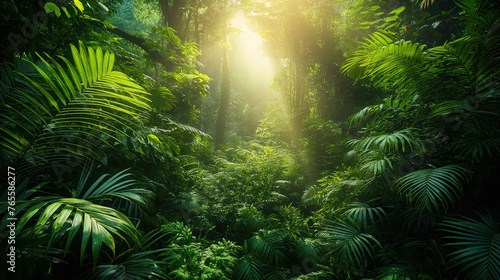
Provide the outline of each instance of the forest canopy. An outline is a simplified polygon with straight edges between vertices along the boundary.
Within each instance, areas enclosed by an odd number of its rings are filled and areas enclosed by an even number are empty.
[[[443,280],[447,279],[500,280],[500,205],[497,198],[500,163],[500,2],[493,0],[148,0],[5,0],[0,3],[0,123],[1,182],[0,217],[1,279],[113,279],[230,279],[241,280],[276,279]]]

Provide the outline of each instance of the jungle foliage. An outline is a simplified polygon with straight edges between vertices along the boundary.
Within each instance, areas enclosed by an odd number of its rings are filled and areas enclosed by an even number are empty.
[[[0,240],[3,257],[15,252],[15,265],[3,259],[0,268],[7,279],[67,279],[69,274],[78,279],[359,279],[500,279],[500,209],[497,198],[500,161],[500,4],[491,0],[418,1],[414,0],[296,1],[75,0],[71,1],[4,1],[0,4],[2,29],[0,92],[0,148],[2,177]],[[230,17],[240,11],[248,15],[246,20],[261,31],[264,49],[282,64],[272,83],[284,102],[269,100],[264,113],[263,101],[245,97],[239,89],[249,87],[241,66],[232,68],[230,37],[241,32],[231,25]],[[225,132],[215,141],[216,127],[222,124]],[[226,121],[214,124],[220,113]]]

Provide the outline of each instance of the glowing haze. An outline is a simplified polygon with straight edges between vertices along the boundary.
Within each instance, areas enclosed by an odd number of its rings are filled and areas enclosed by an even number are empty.
[[[248,26],[246,18],[243,11],[238,11],[230,22],[232,26],[240,31],[240,33],[232,36],[232,41],[235,46],[234,53],[237,57],[238,62],[244,65],[249,72],[256,72],[261,77],[265,75],[266,79],[261,79],[260,82],[265,82],[270,85],[270,79],[274,76],[275,72],[273,68],[273,64],[271,58],[264,53],[263,40],[257,33]]]
[[[230,22],[231,26],[239,31],[231,34],[230,41],[232,48],[229,52],[229,60],[231,76],[231,81],[235,96],[239,96],[245,107],[242,117],[246,119],[245,124],[250,131],[254,131],[258,124],[258,121],[264,117],[268,101],[277,101],[273,106],[280,106],[281,100],[279,93],[271,89],[272,79],[276,73],[280,70],[281,64],[279,59],[274,59],[266,54],[263,39],[249,24],[243,11],[238,11]]]

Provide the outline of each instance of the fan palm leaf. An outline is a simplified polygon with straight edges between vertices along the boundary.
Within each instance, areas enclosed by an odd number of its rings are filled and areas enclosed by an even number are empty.
[[[78,183],[74,197],[77,198],[92,201],[98,201],[102,204],[107,201],[112,201],[111,205],[114,209],[123,210],[125,214],[126,212],[128,217],[132,217],[132,214],[140,210],[138,206],[146,208],[147,207],[146,196],[152,195],[152,192],[147,189],[136,187],[139,183],[135,180],[129,178],[133,175],[130,173],[125,173],[130,169],[125,169],[109,177],[109,174],[105,174],[101,176],[94,182],[90,185],[87,183],[92,169],[93,164],[89,166],[85,166]]]
[[[364,151],[359,161],[360,169],[361,171],[369,176],[382,176],[385,172],[393,169],[393,158],[379,151]]]

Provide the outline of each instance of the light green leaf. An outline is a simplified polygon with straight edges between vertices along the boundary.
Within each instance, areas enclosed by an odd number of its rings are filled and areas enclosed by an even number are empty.
[[[82,12],[84,11],[84,7],[81,1],[79,0],[74,0],[74,3],[77,8]]]
[[[61,12],[58,6],[55,4],[51,2],[47,2],[44,6],[44,8],[47,14],[50,14],[51,12],[55,12],[56,16],[60,18]]]
[[[406,9],[404,8],[406,7],[402,6],[388,13],[390,14],[394,14],[398,15]]]

